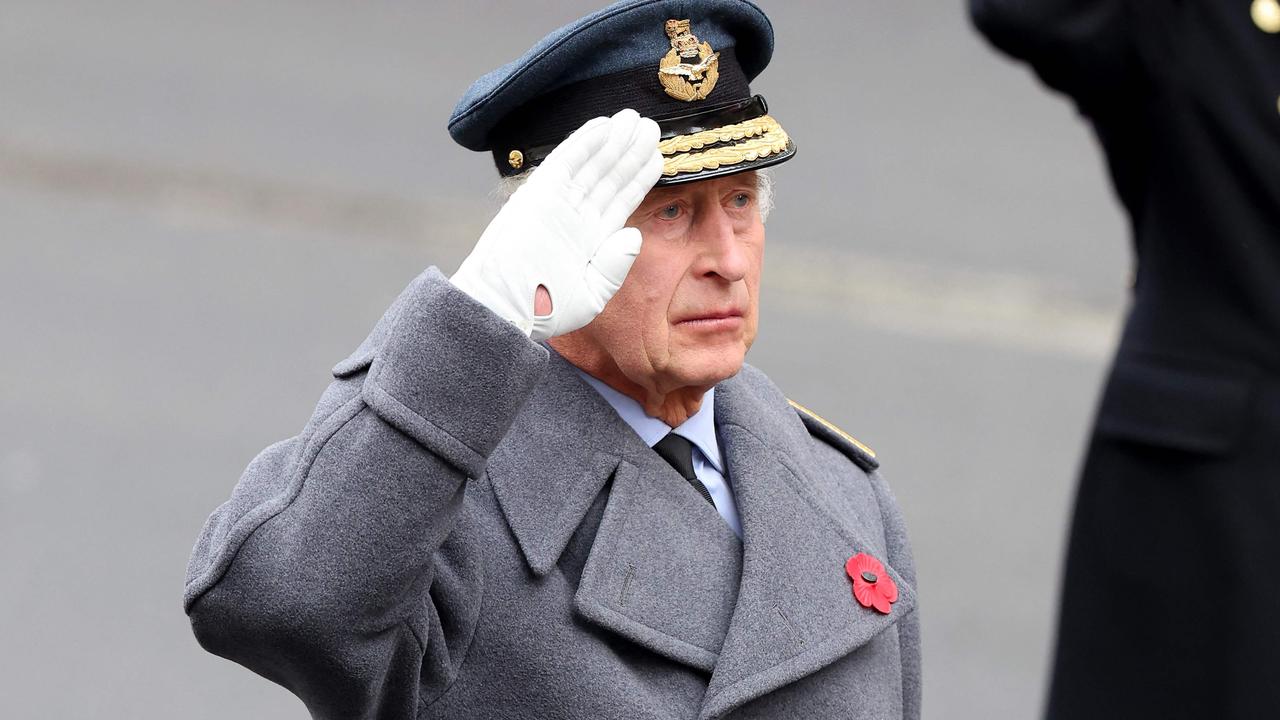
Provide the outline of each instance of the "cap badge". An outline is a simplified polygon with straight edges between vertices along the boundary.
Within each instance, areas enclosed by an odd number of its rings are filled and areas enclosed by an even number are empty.
[[[719,74],[718,61],[719,53],[713,51],[708,42],[700,42],[691,31],[690,20],[673,20],[666,21],[665,30],[670,40],[671,49],[660,61],[658,77],[666,93],[673,98],[684,101],[705,100],[715,87]]]

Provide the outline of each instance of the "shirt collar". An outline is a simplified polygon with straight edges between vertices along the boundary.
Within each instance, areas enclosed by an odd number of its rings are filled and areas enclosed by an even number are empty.
[[[652,447],[674,429],[663,421],[646,414],[639,402],[581,370],[577,369],[582,378],[598,392],[615,410],[623,421],[627,423],[648,446]],[[673,431],[687,439],[697,447],[708,461],[719,473],[724,474],[721,454],[715,431],[714,412],[714,386],[704,394],[699,410]]]

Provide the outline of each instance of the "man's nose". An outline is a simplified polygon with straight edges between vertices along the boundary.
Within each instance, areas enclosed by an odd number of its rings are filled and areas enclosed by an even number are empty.
[[[736,234],[733,219],[719,204],[699,214],[694,227],[695,245],[698,249],[698,256],[693,269],[698,276],[710,277],[717,276],[728,282],[735,282],[743,279],[747,274],[749,260],[746,250]]]

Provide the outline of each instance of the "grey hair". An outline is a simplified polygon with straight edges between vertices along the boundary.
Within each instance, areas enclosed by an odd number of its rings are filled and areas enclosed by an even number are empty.
[[[762,222],[766,222],[775,205],[774,200],[774,188],[775,182],[771,169],[763,168],[756,171],[757,175],[757,202]],[[516,175],[501,177],[491,194],[494,199],[500,204],[504,204],[527,180],[533,170],[527,170]]]

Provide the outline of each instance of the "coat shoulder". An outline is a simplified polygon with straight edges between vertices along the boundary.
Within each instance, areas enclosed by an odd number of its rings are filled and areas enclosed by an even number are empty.
[[[879,462],[876,454],[871,448],[837,426],[795,400],[788,399],[788,403],[796,412],[810,434],[838,450],[866,472],[872,472],[879,468]]]
[[[798,415],[808,433],[814,438],[836,449],[864,471],[870,473],[878,469],[880,465],[876,453],[868,446],[805,406],[786,397],[762,371],[746,363],[740,374],[740,380],[770,406],[783,407],[783,401]]]

